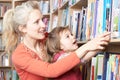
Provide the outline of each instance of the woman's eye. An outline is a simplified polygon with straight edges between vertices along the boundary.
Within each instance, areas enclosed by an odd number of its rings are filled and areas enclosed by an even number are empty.
[[[35,24],[38,24],[39,22],[39,20],[35,21]]]
[[[40,20],[44,21],[44,17]]]
[[[36,21],[36,23],[39,23],[39,21]]]

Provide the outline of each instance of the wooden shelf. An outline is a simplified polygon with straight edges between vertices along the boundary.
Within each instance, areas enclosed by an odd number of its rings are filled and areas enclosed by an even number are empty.
[[[12,2],[12,0],[0,0],[0,2]]]
[[[0,36],[2,36],[2,32],[0,30]]]
[[[83,7],[81,6],[87,7],[87,0],[79,0],[79,1],[69,7],[72,8],[79,9]]]
[[[53,10],[52,14],[57,15],[58,15],[58,9],[54,10]]]
[[[27,0],[12,0],[15,1],[29,1]]]
[[[0,69],[11,69],[13,67],[11,66],[0,66]]]
[[[4,52],[4,50],[0,50],[0,52]]]
[[[120,39],[111,39],[110,43],[112,44],[116,44],[120,45]]]
[[[3,19],[2,15],[1,17],[0,15],[0,19]]]
[[[60,7],[58,8],[60,9],[65,9],[68,5],[69,1],[67,1]]]
[[[12,0],[0,0],[0,3],[12,3]]]
[[[84,44],[88,41],[79,41],[76,43],[80,44]]]
[[[120,44],[118,45],[113,44],[109,44],[106,49],[105,51],[109,52],[120,53]]]
[[[50,13],[46,14],[43,14],[43,17],[50,18]]]
[[[111,39],[110,44],[120,45],[120,39]],[[78,44],[83,44],[87,42],[88,41],[78,41]]]

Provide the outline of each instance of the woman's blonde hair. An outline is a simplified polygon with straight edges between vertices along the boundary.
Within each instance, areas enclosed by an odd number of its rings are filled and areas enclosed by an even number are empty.
[[[6,12],[3,19],[3,30],[2,34],[3,33],[2,35],[3,43],[5,47],[5,51],[9,52],[10,50],[10,52],[14,50],[17,44],[22,36],[22,32],[20,32],[18,28],[19,26],[23,26],[23,28],[26,23],[27,23],[28,17],[30,13],[33,9],[39,9],[40,11],[39,6],[37,1],[28,1],[24,3],[22,3],[22,5],[15,6],[17,7],[15,9],[11,9]]]

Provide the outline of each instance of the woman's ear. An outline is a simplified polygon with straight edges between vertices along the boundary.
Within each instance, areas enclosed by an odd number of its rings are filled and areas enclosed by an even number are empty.
[[[21,24],[18,28],[20,32],[26,33],[26,27],[22,25]]]

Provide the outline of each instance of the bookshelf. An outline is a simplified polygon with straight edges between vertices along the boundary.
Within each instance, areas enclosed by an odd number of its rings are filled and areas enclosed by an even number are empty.
[[[100,27],[96,27],[94,31],[92,26],[99,26],[98,22],[102,22],[101,21],[102,19],[104,20],[108,20],[108,22],[112,22],[110,16],[106,16],[104,15],[98,14],[99,16],[97,16],[97,13],[104,13],[103,9],[102,9],[99,7],[103,5],[98,4],[97,0],[35,0],[38,1],[43,5],[44,2],[45,1],[46,1],[45,7],[43,6],[41,10],[44,9],[46,9],[46,11],[42,11],[43,12],[43,16],[45,19],[44,21],[46,25],[48,28],[48,32],[52,30],[54,27],[61,26],[69,26],[71,30],[74,34],[76,37],[78,41],[79,46],[80,46],[84,44],[91,38],[91,39],[96,36],[102,33],[103,32],[98,33],[99,31],[100,30],[95,30],[99,28]],[[110,44],[106,47],[105,52],[112,52],[119,53],[120,51],[120,37],[116,37],[118,38],[111,38]],[[13,8],[17,5],[19,5],[24,2],[29,0],[0,0],[0,4],[4,3],[6,4],[10,4],[12,7]],[[3,67],[5,66],[0,66],[0,69],[7,69],[7,68],[11,69],[11,66]],[[98,11],[96,7],[90,8],[93,6],[99,6],[97,7],[101,9],[99,10]],[[0,20],[4,19],[3,18],[3,16],[0,16]],[[4,50],[0,50],[0,55],[3,51],[4,53]],[[1,29],[0,31],[0,37],[2,34]],[[102,0],[104,1],[99,3],[102,3],[107,0]],[[102,17],[100,16],[103,16],[105,17],[105,19]],[[0,24],[0,30],[1,28],[1,22]],[[112,0],[108,0],[109,1],[114,1]],[[92,10],[94,11],[90,11],[90,9]],[[111,8],[110,11],[112,11]],[[111,14],[113,13],[111,12],[110,12]],[[0,42],[1,44],[1,39]],[[91,20],[91,24],[90,22]],[[96,20],[97,22],[95,22]],[[107,24],[106,22],[105,24]],[[88,80],[87,78],[86,80]],[[95,5],[96,4],[98,5]],[[106,12],[107,14],[107,11]],[[89,18],[91,19],[88,19]],[[112,31],[112,28],[111,29]],[[119,33],[120,35],[120,32]]]
[[[50,15],[51,13],[50,17],[51,15],[51,23],[50,25],[51,29],[57,26],[69,26],[70,28],[75,26],[72,25],[74,24],[71,25],[71,17],[70,19],[71,15],[73,18],[74,11],[77,11],[81,13],[83,7],[87,9],[86,10],[88,9],[88,5],[90,6],[89,2],[90,3],[95,3],[96,0],[50,0],[51,7],[50,11],[51,9],[50,13],[51,11]],[[109,45],[112,49],[113,47],[113,51],[115,50],[116,52],[115,48],[118,49],[117,52],[120,52],[119,47],[120,47],[119,42],[120,44],[120,37],[116,37],[118,38],[111,38],[110,45]],[[65,21],[63,17],[64,17],[68,18],[68,23],[65,25],[61,25],[62,21],[64,22]],[[65,10],[67,6],[68,8],[68,10],[67,17],[65,16],[66,14],[63,16],[64,8]],[[87,39],[82,41],[80,40],[78,40],[78,44],[83,44],[87,42],[88,41]],[[108,51],[111,51],[111,48],[110,50],[108,46],[107,52]],[[87,18],[88,13],[85,14],[86,18]],[[56,20],[56,17],[54,21],[54,16],[58,17],[57,18]],[[95,18],[93,14],[93,21],[94,23],[94,18]],[[86,23],[85,21],[86,26],[88,25],[87,21]],[[95,7],[94,8],[94,15],[95,13]],[[102,3],[106,1],[108,0],[106,0],[104,0]],[[76,27],[82,26],[80,25],[78,26]],[[113,1],[111,0],[109,0],[109,1]],[[96,6],[97,5],[92,5],[95,6]],[[91,39],[93,38],[92,36]],[[110,19],[112,19],[111,17]],[[80,22],[78,23],[80,24]],[[73,29],[75,28],[71,28]],[[93,34],[92,32],[91,34]]]
[[[120,15],[120,9],[118,5],[120,5],[119,0],[50,0],[51,7],[50,12],[51,20],[50,29],[54,29],[52,28],[59,26],[64,26],[64,27],[68,26],[72,29],[71,30],[76,37],[78,41],[79,46],[83,45],[84,44],[89,40],[97,36],[106,31],[111,31],[111,39],[110,43],[103,52],[118,53],[120,53],[120,20],[118,19]],[[117,9],[113,8],[114,5],[116,5]],[[89,80],[90,78],[91,77],[87,78],[84,80]],[[68,14],[67,11],[65,12],[66,8],[68,10]],[[88,72],[89,74],[91,73],[89,72]],[[67,21],[68,19],[68,23]]]
[[[4,45],[2,43],[2,29],[3,25],[2,24],[4,15],[7,10],[12,8],[12,0],[0,0],[0,80],[4,80],[2,79],[7,80],[8,78],[8,80],[12,79],[12,69],[11,60],[9,54],[6,54],[4,50]]]

